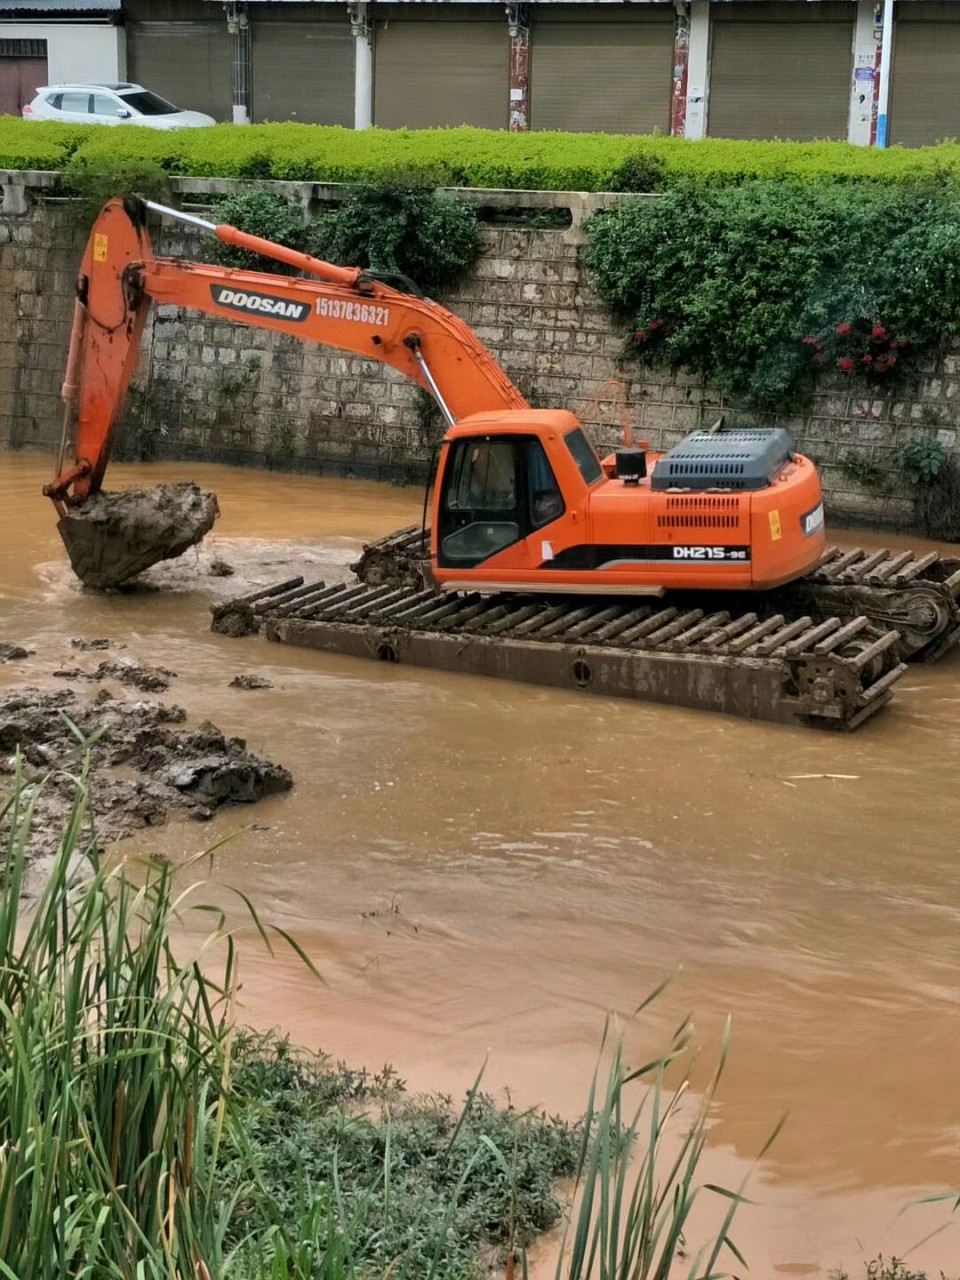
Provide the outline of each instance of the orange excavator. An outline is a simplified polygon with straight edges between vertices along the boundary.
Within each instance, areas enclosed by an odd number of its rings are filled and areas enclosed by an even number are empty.
[[[190,214],[136,198],[109,201],[93,226],[82,262],[64,393],[76,421],[74,459],[45,490],[63,516],[99,491],[150,303],[171,304],[314,341],[393,366],[433,395],[446,423],[435,479],[428,554],[420,558],[424,581],[406,587],[381,579],[346,588],[288,586],[251,604],[280,640],[279,621],[366,629],[365,651],[375,651],[372,634],[484,637],[505,651],[510,641],[602,644],[607,650],[713,657],[750,671],[750,659],[810,657],[812,682],[838,662],[854,663],[841,722],[888,698],[906,633],[949,629],[960,582],[928,581],[930,562],[910,555],[875,557],[852,583],[850,555],[825,551],[821,490],[816,468],[779,429],[697,431],[663,454],[626,446],[601,461],[572,412],[533,409],[466,324],[400,278],[336,265]],[[146,225],[148,210],[199,227],[221,241],[275,259],[300,275],[269,274],[154,256]],[[883,606],[843,608],[831,617],[813,600],[818,588],[852,599],[880,569],[886,576],[872,584]],[[592,664],[582,657],[576,685],[595,687]],[[668,693],[659,700],[717,705],[717,699]],[[799,583],[806,613],[777,595]],[[723,605],[729,599],[756,602],[738,619]],[[383,641],[380,656],[400,657],[397,643]],[[821,705],[836,701],[821,679]],[[670,604],[663,597],[680,592],[686,606]],[[531,679],[520,669],[488,672]],[[351,651],[338,641],[320,647]],[[879,684],[866,703],[856,699]]]
[[[112,431],[132,374],[150,302],[186,307],[342,349],[395,367],[433,394],[447,424],[435,490],[431,554],[433,577],[442,589],[659,595],[665,590],[765,590],[799,578],[819,562],[825,545],[819,478],[812,461],[793,451],[782,429],[695,433],[663,457],[627,448],[601,463],[574,414],[561,410],[533,410],[465,323],[436,304],[359,269],[339,267],[226,227],[145,202],[109,202],[95,223],[83,260],[67,382],[79,384],[75,463],[45,490],[54,500],[83,499],[100,488],[109,456]],[[311,278],[272,275],[153,257],[144,219],[150,208],[202,225],[225,243],[274,257]]]

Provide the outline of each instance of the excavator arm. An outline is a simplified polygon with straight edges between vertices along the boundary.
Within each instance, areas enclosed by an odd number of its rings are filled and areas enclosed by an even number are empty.
[[[395,287],[358,268],[339,267],[228,226],[218,225],[145,200],[109,200],[92,228],[81,265],[71,342],[62,394],[65,405],[64,435],[56,479],[43,490],[63,516],[66,503],[80,502],[100,489],[120,408],[138,359],[140,342],[151,302],[188,308],[228,320],[287,333],[394,367],[434,396],[449,426],[471,412],[528,408],[526,400],[468,326],[438,304]],[[226,244],[248,249],[303,272],[304,276],[272,274],[155,257],[145,224],[148,208],[201,227]],[[76,412],[74,460],[65,466],[69,423]]]

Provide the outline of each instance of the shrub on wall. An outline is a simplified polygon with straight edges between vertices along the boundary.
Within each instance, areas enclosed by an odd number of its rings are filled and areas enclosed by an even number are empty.
[[[686,181],[736,183],[764,177],[793,177],[809,182],[832,176],[839,181],[868,180],[888,185],[960,173],[960,146],[950,143],[912,150],[893,148],[880,151],[839,142],[740,141],[710,138],[695,142],[669,137],[540,132],[517,134],[466,127],[415,131],[371,129],[358,132],[344,128],[288,123],[216,127],[165,132],[134,127],[78,126],[0,117],[0,168],[58,170],[75,152],[98,164],[103,157],[149,158],[170,174],[338,182],[368,182],[399,170],[440,176],[442,185],[520,189],[601,190],[660,190]]]
[[[211,219],[218,224],[232,225],[245,232],[303,252],[309,252],[309,232],[301,207],[288,199],[265,190],[253,190],[239,193],[219,201],[211,211]],[[292,269],[274,259],[217,241],[213,249],[213,256],[225,266],[284,274],[289,273]]]
[[[411,181],[405,174],[355,189],[339,207],[320,216],[313,228],[312,245],[317,256],[343,264],[356,265],[380,272],[403,274],[429,294],[455,285],[480,257],[483,246],[476,209],[454,196]]]
[[[695,370],[718,387],[759,407],[788,408],[810,395],[817,373],[827,370],[877,386],[900,383],[915,371],[920,360],[960,330],[960,195],[952,184],[888,186],[863,184],[854,188],[838,182],[753,181],[734,186],[681,186],[655,202],[626,203],[589,220],[586,259],[603,299],[631,328],[626,352],[643,363]]]
[[[128,156],[91,158],[81,153],[74,153],[63,168],[63,183],[66,189],[80,197],[80,219],[85,227],[91,225],[106,202],[113,197],[123,198],[136,194],[161,202],[167,202],[169,195],[168,177],[163,168],[154,160],[148,157]]]
[[[282,196],[263,190],[245,192],[219,202],[211,212],[214,220],[339,264],[404,275],[426,292],[452,286],[477,262],[483,247],[476,210],[461,200],[400,175],[380,183],[361,186],[352,191],[338,208],[323,213],[312,224],[305,221],[300,207]],[[272,259],[218,243],[213,253],[224,265],[276,272],[288,270]]]

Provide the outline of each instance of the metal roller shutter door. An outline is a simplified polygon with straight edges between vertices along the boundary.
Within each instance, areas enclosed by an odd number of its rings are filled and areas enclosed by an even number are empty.
[[[11,39],[0,38],[0,114],[20,115],[23,107],[32,101],[38,88],[49,83],[45,40]]]
[[[776,138],[799,140],[822,138],[846,138],[851,87],[853,23],[821,19],[814,23],[766,22],[718,22],[713,28],[708,116],[709,135],[737,139]]]
[[[436,20],[431,22],[391,20],[377,24],[375,56],[374,124],[386,128],[420,128],[468,125],[504,130],[508,125],[509,83],[509,41],[506,22]]]
[[[252,109],[256,121],[296,121],[329,125],[353,126],[354,117],[354,40],[345,16],[343,22],[273,23],[254,20],[252,24]]]
[[[600,22],[592,23],[536,21],[531,37],[531,127],[538,130],[595,131],[629,133],[669,132],[671,105],[675,19],[672,11],[661,20],[624,23]]]
[[[915,146],[934,143],[944,138],[960,136],[960,92],[957,85],[960,72],[960,21],[910,21],[903,10],[895,31],[891,84],[890,141],[905,146]]]
[[[232,49],[225,22],[221,19],[216,21],[155,21],[129,22],[127,26],[127,69],[130,80],[143,85],[183,108],[205,112],[222,121],[232,119]]]

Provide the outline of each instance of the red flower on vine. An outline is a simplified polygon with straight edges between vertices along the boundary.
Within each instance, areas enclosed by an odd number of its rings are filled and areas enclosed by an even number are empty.
[[[844,322],[837,325],[835,331],[838,336],[849,336],[852,332],[852,326],[849,322]]]
[[[852,370],[854,366],[854,361],[848,357],[838,362],[838,368],[846,372],[848,372]]]
[[[887,336],[887,331],[885,326],[873,326],[871,337],[875,340],[884,340]]]
[[[870,353],[863,356],[863,363],[870,366],[873,362],[873,357]]]
[[[634,332],[634,338],[636,342],[641,343],[645,340],[645,332],[641,329]]]

